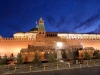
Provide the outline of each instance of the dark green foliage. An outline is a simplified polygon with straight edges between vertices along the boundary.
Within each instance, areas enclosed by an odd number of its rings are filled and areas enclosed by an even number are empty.
[[[74,59],[77,59],[78,55],[78,50],[74,50],[73,52],[74,56]]]
[[[8,58],[7,60],[7,55],[5,55],[3,59],[3,63],[6,64],[7,64]]]
[[[48,53],[44,53],[44,58],[47,59],[48,59],[49,55]]]
[[[51,62],[55,62],[56,60],[56,58],[55,58],[53,53],[50,53],[49,56],[48,61]]]
[[[3,59],[1,57],[0,59],[0,65],[4,64],[3,63]]]
[[[86,60],[90,60],[91,58],[88,52],[86,52],[85,55],[84,59]]]
[[[93,53],[95,59],[100,59],[100,55],[99,51],[94,51],[94,55]]]
[[[39,60],[38,54],[36,53],[35,52],[34,58],[32,62],[34,63],[32,64],[37,64]]]
[[[67,58],[68,59],[74,59],[74,52],[69,50],[68,49]]]
[[[14,60],[14,56],[12,52],[9,59],[11,60]]]
[[[21,53],[18,53],[17,58],[17,63],[20,64],[22,63],[22,57]]]
[[[66,55],[65,50],[62,50],[62,57],[63,59],[67,59],[67,53]]]
[[[8,60],[7,55],[5,55],[2,59],[0,55],[0,65],[7,64]]]

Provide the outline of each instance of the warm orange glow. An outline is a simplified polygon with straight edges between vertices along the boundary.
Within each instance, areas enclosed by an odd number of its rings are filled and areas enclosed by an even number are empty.
[[[44,53],[43,51],[42,54]]]
[[[12,52],[14,55],[14,56],[18,56],[17,55],[20,51],[22,48],[27,48],[29,43],[31,44],[32,42],[33,41],[29,42],[31,41],[26,42],[20,41],[14,40],[16,41],[11,40],[13,41],[8,40],[10,41],[0,41],[0,55],[4,55],[7,54],[5,55],[10,56]]]
[[[9,56],[12,52],[14,55],[14,56],[18,56],[17,55],[20,51],[22,48],[27,48],[29,43],[30,44],[32,45],[33,43],[34,42],[36,41],[22,41],[17,39],[18,40],[12,40],[11,42],[9,38],[8,40],[10,41],[5,40],[4,42],[4,40],[0,41],[0,55],[5,55],[5,54]],[[100,51],[100,40],[88,40],[90,41],[86,40],[76,40],[76,42],[81,42],[83,46],[83,48],[86,47],[94,47],[95,49],[99,49]],[[74,40],[70,41],[70,42],[74,42],[72,41]],[[58,45],[59,47],[59,44]],[[85,51],[85,50],[84,49],[84,51]],[[37,52],[38,52],[38,51],[37,50]],[[49,52],[48,53],[49,55]],[[27,54],[27,53],[26,52],[26,54]]]

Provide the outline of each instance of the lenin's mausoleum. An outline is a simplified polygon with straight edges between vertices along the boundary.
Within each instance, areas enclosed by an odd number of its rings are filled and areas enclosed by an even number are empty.
[[[26,57],[28,61],[31,61],[31,57],[33,60],[34,51],[40,52],[39,53],[39,54],[42,58],[40,59],[44,59],[44,57],[42,56],[46,55],[45,53],[49,54],[50,52],[52,53],[56,53],[57,55],[57,59],[62,58],[62,56],[59,56],[59,54],[64,52],[67,53],[73,50],[77,49],[81,49],[84,50],[83,51],[79,50],[79,57],[83,57],[84,56],[84,52],[82,52],[86,50],[89,52],[90,52],[91,57],[93,57],[93,51],[91,50],[98,50],[96,49],[100,50],[100,34],[72,34],[68,33],[52,32],[46,32],[45,27],[47,25],[44,25],[44,21],[41,17],[39,21],[38,22],[38,26],[37,24],[36,28],[31,29],[30,31],[25,33],[21,32],[19,32],[12,35],[15,37],[11,38],[2,38],[4,37],[0,36],[0,55],[2,56],[6,54],[9,56],[12,52],[13,53],[15,57],[19,52],[21,52],[23,57],[23,61],[25,60],[26,62]]]

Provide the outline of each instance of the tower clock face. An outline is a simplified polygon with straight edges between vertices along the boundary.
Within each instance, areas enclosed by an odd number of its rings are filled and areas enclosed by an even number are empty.
[[[44,23],[44,21],[39,21],[39,23]]]

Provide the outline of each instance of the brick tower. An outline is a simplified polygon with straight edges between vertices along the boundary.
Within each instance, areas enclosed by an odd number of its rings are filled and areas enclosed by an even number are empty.
[[[37,41],[39,41],[43,40],[43,37],[45,37],[46,32],[44,24],[44,21],[41,17],[40,20],[38,22],[38,30],[37,37]]]

